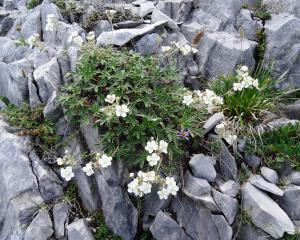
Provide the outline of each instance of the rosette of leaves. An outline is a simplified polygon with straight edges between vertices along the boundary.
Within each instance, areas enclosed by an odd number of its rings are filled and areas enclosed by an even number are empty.
[[[143,166],[148,154],[144,148],[151,137],[160,140],[164,140],[169,143],[168,154],[164,156],[163,163],[170,168],[176,159],[180,159],[191,145],[193,140],[201,135],[201,128],[206,112],[205,108],[201,111],[182,105],[182,97],[185,90],[179,80],[177,71],[171,65],[162,67],[157,56],[142,56],[135,52],[124,49],[118,50],[111,48],[105,48],[92,44],[87,46],[83,49],[75,72],[71,74],[72,80],[62,88],[60,100],[67,113],[76,124],[86,124],[91,122],[100,129],[102,135],[100,143],[105,153],[117,160],[123,160],[130,164]],[[125,118],[114,116],[109,118],[99,110],[109,104],[104,100],[108,94],[114,94],[121,99],[119,104],[128,104],[130,112]],[[178,131],[188,129],[192,138],[188,141],[178,138]]]

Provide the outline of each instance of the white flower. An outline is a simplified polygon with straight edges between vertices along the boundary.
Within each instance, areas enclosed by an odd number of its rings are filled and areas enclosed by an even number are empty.
[[[64,160],[61,158],[57,158],[57,164],[60,166],[64,164]]]
[[[179,189],[179,188],[176,184],[174,185],[170,185],[167,187],[167,191],[171,194],[175,196],[175,194],[176,196]]]
[[[197,53],[199,51],[195,48],[193,48],[191,49],[193,53]]]
[[[171,47],[169,46],[162,46],[161,48],[162,52],[169,52],[171,49]]]
[[[143,174],[143,181],[154,181],[156,177],[155,172],[154,171],[150,171]]]
[[[117,14],[117,11],[112,9],[108,10],[105,11],[106,15],[113,16],[116,12]]]
[[[233,90],[236,91],[242,91],[244,87],[243,84],[239,83],[234,83],[233,86]]]
[[[67,168],[62,168],[61,171],[61,175],[66,181],[70,181],[74,176],[74,174],[72,170],[72,167],[70,166],[65,167]]]
[[[123,104],[121,105],[117,105],[115,108],[116,112],[116,116],[121,117],[119,116],[123,117],[126,117],[128,112],[129,112],[129,109],[127,105]]]
[[[203,93],[199,90],[194,90],[194,93],[199,97],[203,97]]]
[[[158,149],[158,146],[155,140],[151,139],[151,140],[147,142],[147,147],[146,145],[145,150],[149,152],[150,154]]]
[[[152,184],[151,186],[151,184],[147,182],[143,182],[139,187],[139,190],[145,194],[151,193]]]
[[[252,83],[253,87],[258,88],[259,86],[259,84],[258,79],[254,79]]]
[[[156,166],[157,164],[160,160],[160,156],[158,154],[154,153],[152,153],[152,155],[147,156],[147,160],[150,166]]]
[[[129,176],[131,178],[133,178],[135,174],[134,173],[130,173]]]
[[[48,14],[47,17],[47,22],[45,27],[45,31],[55,31],[56,29],[56,28],[58,21],[57,17],[53,14]]]
[[[114,94],[110,95],[107,95],[105,99],[105,102],[107,102],[111,104],[113,104],[114,103],[116,99],[116,95]]]
[[[112,159],[112,157],[110,157],[105,154],[104,153],[98,161],[101,167],[104,168],[105,168],[111,165]]]
[[[139,187],[139,182],[137,178],[133,179],[128,185],[128,191],[129,193],[133,193],[137,196],[139,196],[140,192],[139,194],[139,190],[138,185]]]
[[[167,185],[174,185],[175,184],[176,185],[175,179],[172,177],[166,177],[165,182]]]
[[[193,103],[194,100],[193,99],[192,95],[185,95],[187,96],[183,96],[183,98],[182,103],[188,106]]]
[[[243,66],[239,69],[244,72],[248,72],[248,70],[249,70],[247,66],[243,65],[245,66]]]
[[[168,152],[167,147],[168,149],[168,143],[163,140],[160,140],[159,145],[159,150],[162,152],[167,154]]]
[[[33,48],[38,42],[40,37],[38,33],[37,33],[33,35],[29,38],[28,37],[27,43],[29,44],[30,48]]]
[[[237,136],[233,134],[232,134],[228,133],[230,134],[225,134],[225,136],[223,137],[229,145],[233,145],[234,141],[235,143],[237,139]]]
[[[86,174],[88,176],[92,176],[90,175],[94,174],[93,166],[92,163],[87,163],[85,167],[82,168],[82,169]]]
[[[159,196],[160,199],[167,199],[169,195],[169,191],[167,189],[163,188],[161,190],[157,192]]]
[[[94,41],[95,39],[95,35],[94,31],[92,31],[88,33],[86,37],[87,40],[90,41]]]

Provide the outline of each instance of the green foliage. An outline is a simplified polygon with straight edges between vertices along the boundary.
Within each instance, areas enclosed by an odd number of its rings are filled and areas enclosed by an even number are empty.
[[[96,212],[91,215],[93,227],[96,229],[94,236],[96,240],[121,240],[121,238],[117,236],[116,236],[110,232],[105,222],[105,220],[103,214],[98,212]]]
[[[300,233],[297,233],[293,235],[288,235],[290,234],[285,233],[282,239],[283,240],[299,240],[300,236]]]
[[[240,220],[243,225],[253,224],[252,223],[251,216],[244,210],[240,213]]]
[[[72,205],[76,202],[77,196],[77,185],[74,181],[70,181],[67,186],[65,190],[64,194],[62,198],[62,201],[68,203]]]
[[[32,137],[33,141],[32,143],[34,148],[40,157],[45,151],[49,151],[55,144],[57,140],[57,137],[55,133],[55,124],[50,121],[45,119],[43,115],[43,106],[40,106],[32,110],[26,105],[19,107],[9,104],[8,107],[0,111],[0,113],[4,115],[9,124],[14,127],[19,128],[18,135],[24,136],[28,136]]]
[[[256,33],[258,40],[258,44],[256,50],[256,57],[257,63],[261,63],[263,62],[266,48],[266,35],[264,30],[260,30]]]
[[[81,15],[83,14],[84,8],[81,4],[80,1],[74,0],[53,0],[53,3],[57,5],[64,17],[73,22],[74,21],[78,21]]]
[[[251,76],[255,79],[258,79],[259,83],[259,89],[253,88],[246,88],[241,91],[233,91],[233,84],[239,81],[236,75],[229,76],[225,77],[223,76],[218,79],[212,83],[211,87],[214,92],[219,96],[223,96],[224,100],[223,109],[227,116],[232,117],[237,117],[243,122],[252,121],[258,117],[260,112],[266,110],[276,110],[277,103],[281,98],[283,94],[282,92],[277,92],[275,86],[276,81],[272,79],[271,74],[271,68],[264,68],[260,64]]]
[[[92,45],[85,47],[77,66],[76,72],[72,74],[74,80],[63,87],[60,101],[66,109],[66,114],[72,117],[77,123],[84,124],[91,121],[102,131],[101,144],[104,152],[119,160],[123,160],[134,165],[138,164],[142,167],[147,155],[144,148],[151,137],[169,142],[168,153],[168,160],[174,160],[179,159],[188,144],[177,137],[178,130],[188,129],[193,137],[200,136],[204,112],[182,105],[182,94],[185,90],[181,86],[177,73],[171,66],[165,67],[160,66],[159,59],[152,56],[144,57],[137,53],[123,49],[119,51]],[[104,101],[108,94],[114,94],[120,98],[120,104],[129,104],[130,114],[123,118],[117,117],[113,114],[110,118],[100,110],[110,105]]]
[[[28,9],[32,9],[37,6],[41,3],[41,0],[29,0],[27,3],[27,7]]]
[[[269,20],[271,17],[271,15],[267,8],[267,5],[262,2],[264,1],[260,0],[256,5],[256,6],[253,10],[252,16],[255,17],[259,18],[263,21]]]
[[[272,167],[276,168],[280,166],[284,160],[290,161],[293,166],[298,170],[300,170],[300,124],[296,124],[294,125],[290,124],[286,126],[272,131],[268,131],[264,133],[259,137],[258,135],[255,139],[258,139],[256,146],[254,142],[250,142],[249,151],[256,152],[260,156]]]

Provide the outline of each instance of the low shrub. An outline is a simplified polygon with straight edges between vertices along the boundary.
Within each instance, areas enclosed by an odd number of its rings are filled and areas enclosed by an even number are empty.
[[[192,137],[201,136],[201,127],[206,113],[205,109],[199,110],[182,104],[183,95],[187,92],[178,80],[178,73],[172,66],[162,67],[158,59],[152,56],[144,57],[137,53],[124,49],[118,50],[111,48],[105,48],[93,45],[86,46],[83,50],[75,72],[70,75],[74,80],[62,87],[60,101],[73,121],[78,124],[86,124],[91,122],[100,129],[102,134],[100,143],[105,153],[117,160],[122,160],[132,165],[144,166],[148,154],[145,147],[152,137],[154,141],[162,140],[168,143],[168,149],[167,154],[163,156],[164,160],[162,164],[170,169],[174,160],[180,159],[185,151],[189,146]],[[187,133],[189,138],[182,137],[180,133]]]
[[[39,5],[39,3],[40,5],[42,1],[40,0],[29,0],[27,3],[27,7],[28,9],[32,9]]]

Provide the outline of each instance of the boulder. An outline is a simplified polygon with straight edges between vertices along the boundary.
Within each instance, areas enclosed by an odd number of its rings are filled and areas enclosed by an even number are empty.
[[[277,172],[272,169],[265,167],[261,167],[260,172],[261,170],[261,175],[268,181],[271,183],[276,184],[278,181],[278,177]]]
[[[116,235],[120,236],[125,240],[129,240],[133,239],[135,235],[137,230],[138,214],[137,210],[134,206],[129,199],[127,194],[125,190],[120,183],[117,177],[110,178],[109,180],[105,180],[105,175],[100,172],[96,172],[95,176],[97,187],[98,192],[101,197],[102,205],[103,212],[105,217],[105,221],[109,229],[115,233]],[[115,167],[111,166],[107,170],[114,174],[111,176],[116,176]]]
[[[280,198],[278,203],[280,207],[284,210],[291,219],[292,220],[300,220],[300,186],[291,185],[285,188],[284,189],[284,193],[283,197]]]
[[[40,210],[36,216],[26,230],[25,234],[24,235],[24,240],[37,240],[35,239],[44,240],[48,240],[53,234],[53,228],[51,219],[47,211],[45,210]]]
[[[59,65],[56,57],[55,57],[45,64],[41,65],[37,68],[34,70],[33,75],[34,78],[38,88],[39,96],[42,101],[43,102],[47,102],[50,97],[54,95],[52,94],[59,89],[62,83],[62,78]]]
[[[177,222],[170,217],[167,213],[163,213],[162,211],[159,211],[156,216],[154,221],[150,228],[150,232],[151,232],[153,237],[158,240],[190,240],[191,238],[185,234],[184,230],[179,226]]]
[[[194,175],[195,176],[206,180],[212,182],[215,180],[216,176],[216,172],[214,166],[215,161],[216,161],[214,157],[208,156],[206,156],[202,154],[198,154],[193,156],[189,163],[190,166]]]
[[[153,34],[148,34],[144,36],[136,43],[135,47],[137,51],[143,55],[150,55],[155,53],[158,52],[162,42],[162,38],[156,33],[151,33]]]
[[[104,45],[111,45],[124,46],[124,45],[137,37],[144,35],[151,32],[157,28],[158,27],[163,26],[166,22],[167,21],[163,21],[152,24],[146,25],[145,27],[136,29],[122,29],[116,30],[112,32],[110,31],[101,33],[99,37],[97,39],[97,44]]]
[[[240,184],[237,183],[231,180],[228,181],[221,185],[219,187],[222,193],[223,193],[232,197],[236,197],[236,196],[238,193],[240,188]]]
[[[233,232],[231,226],[229,225],[224,217],[225,216],[219,215],[212,215],[212,218],[214,223],[217,228],[218,233],[219,237],[220,240],[232,240]]]
[[[80,219],[72,223],[67,226],[68,235],[68,239],[71,240],[95,240],[95,239],[85,220],[84,219]]]
[[[298,27],[300,24],[300,19],[293,15],[287,14],[279,14],[277,15],[272,15],[271,20],[267,21],[265,25],[266,41],[266,48],[264,60],[265,63],[274,62],[273,70],[275,77],[279,77],[285,73],[287,80],[280,83],[279,87],[283,88],[288,87],[300,87],[300,81],[298,77],[300,70],[300,30]]]
[[[240,64],[247,65],[249,69],[253,69],[255,65],[254,55],[254,51],[257,44],[256,42],[251,41],[244,39],[240,39],[233,35],[226,32],[218,32],[206,31],[204,35],[199,43],[197,47],[198,51],[196,54],[196,59],[201,72],[206,78],[214,79],[221,75],[229,75],[235,72],[236,66]]]
[[[68,223],[68,219],[70,211],[68,204],[66,203],[61,202],[54,205],[53,208],[52,212],[53,214],[53,222],[55,234],[55,237],[58,239],[64,238],[66,230],[66,226]]]
[[[209,145],[209,146],[216,155],[218,158],[217,160],[220,166],[220,170],[222,174],[222,175],[226,181],[230,180],[234,180],[235,181],[237,177],[237,168],[236,164],[235,159],[232,155],[223,141],[219,136],[210,134],[208,137]]]
[[[218,113],[213,114],[205,123],[203,126],[204,130],[204,134],[205,134],[212,130],[217,125],[224,120],[224,116],[222,112],[218,112]]]
[[[219,240],[218,230],[214,223],[212,215],[210,210],[201,206],[200,204],[188,197],[179,192],[177,197],[173,199],[172,206],[172,210],[176,213],[177,219],[177,223],[184,228],[187,235],[196,240],[206,239],[213,240]]]
[[[232,224],[234,220],[238,210],[238,202],[236,199],[229,196],[225,194],[223,194],[215,190],[213,190],[212,193],[213,193],[213,197],[216,203],[219,208],[223,213],[229,224]]]
[[[224,24],[223,24],[221,19],[217,17],[216,17],[210,13],[203,11],[203,9],[198,8],[194,10],[192,14],[192,22],[195,22],[201,25],[202,26],[201,31],[222,31],[224,28]],[[182,30],[183,32],[183,29]]]
[[[25,46],[18,46],[15,42],[15,41],[7,37],[0,37],[0,62],[8,63],[17,61],[25,57],[31,53],[31,49]]]
[[[253,175],[249,178],[249,182],[256,187],[268,192],[279,196],[283,196],[283,191],[274,184],[271,183],[264,180],[264,178],[259,175]]]
[[[292,222],[288,216],[279,206],[276,202],[265,193],[253,186],[251,183],[248,182],[244,184],[242,191],[243,193],[243,209],[248,213],[252,220],[253,224],[260,228],[272,236],[273,238],[278,239],[282,238],[283,234],[286,232],[290,234],[295,234],[295,228]]]

